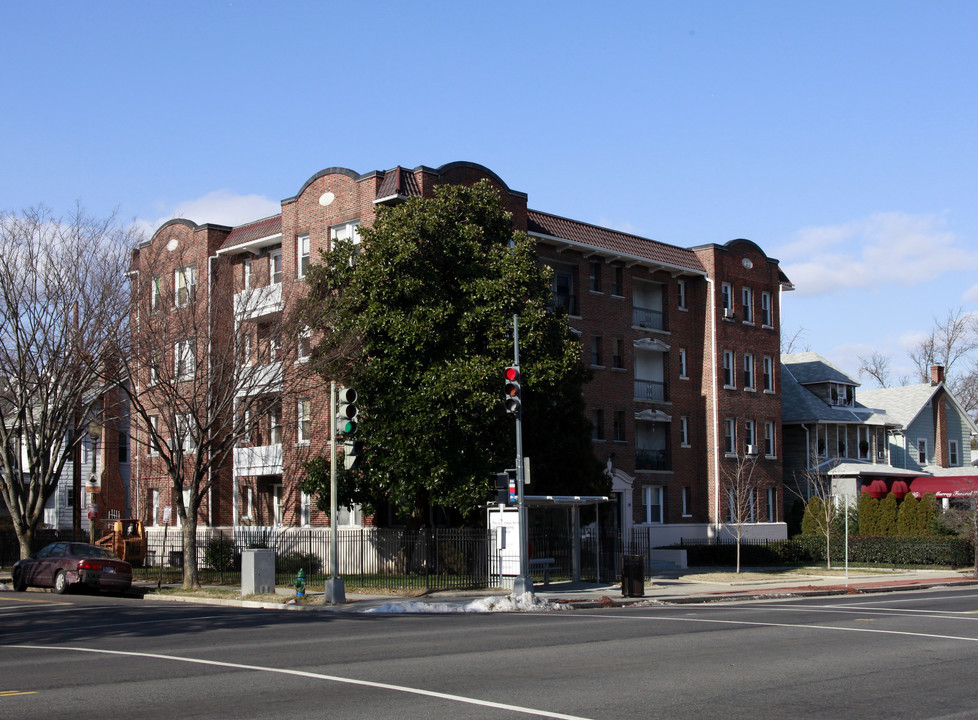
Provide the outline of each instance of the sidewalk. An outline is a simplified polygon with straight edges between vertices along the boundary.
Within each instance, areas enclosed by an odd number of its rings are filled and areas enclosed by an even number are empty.
[[[974,572],[915,570],[879,571],[851,570],[848,579],[842,574],[820,574],[817,569],[800,573],[774,575],[769,571],[746,570],[740,575],[725,570],[695,569],[657,572],[645,585],[643,597],[623,597],[620,584],[558,582],[533,587],[537,600],[580,608],[625,606],[639,604],[669,604],[702,603],[901,591],[939,587],[978,585]],[[411,606],[413,612],[425,612],[425,606],[431,606],[431,612],[447,612],[446,607],[463,606],[486,598],[507,596],[508,590],[496,589],[480,591],[441,591],[418,597],[346,593],[346,604],[334,605],[314,604],[302,605],[219,599],[182,597],[174,595],[148,596],[157,600],[288,610],[350,612],[376,611],[387,606]],[[279,587],[278,594],[292,595],[294,590]],[[313,591],[306,594],[314,600],[323,595]]]

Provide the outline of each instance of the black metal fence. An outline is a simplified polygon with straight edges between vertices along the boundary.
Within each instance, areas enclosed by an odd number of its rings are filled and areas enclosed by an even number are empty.
[[[475,529],[428,529],[417,531],[363,527],[338,531],[338,572],[348,589],[425,590],[486,588],[490,586],[489,549],[492,545],[490,531]],[[218,529],[204,528],[197,531],[197,567],[202,584],[241,584],[241,552],[248,549],[270,549],[276,553],[276,585],[292,585],[300,568],[304,573],[306,583],[313,588],[330,576],[330,533],[328,528],[252,528]],[[147,551],[144,566],[135,570],[138,579],[176,582],[182,575],[185,556],[181,531],[177,528],[165,535],[156,529],[147,533]]]

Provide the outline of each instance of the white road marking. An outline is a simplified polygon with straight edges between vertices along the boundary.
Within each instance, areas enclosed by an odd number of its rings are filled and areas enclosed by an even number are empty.
[[[418,695],[513,712],[562,720],[589,720],[582,717],[473,698],[410,687],[283,668],[267,667],[162,654],[74,647],[26,645],[6,645],[2,647],[33,650],[71,651],[165,660],[252,671],[274,673],[334,682]]]

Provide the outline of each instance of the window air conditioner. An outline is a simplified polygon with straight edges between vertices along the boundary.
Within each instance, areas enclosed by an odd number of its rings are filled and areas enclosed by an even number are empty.
[[[759,446],[755,445],[747,445],[747,455],[759,455],[760,450]]]
[[[734,312],[733,308],[728,307],[723,309],[723,318],[728,319],[732,319],[734,316]]]

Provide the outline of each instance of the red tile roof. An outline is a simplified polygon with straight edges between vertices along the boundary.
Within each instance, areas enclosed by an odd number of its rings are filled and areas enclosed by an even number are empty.
[[[396,196],[403,197],[421,195],[414,173],[399,166],[386,172],[376,194],[376,199],[383,199]]]
[[[704,273],[705,269],[694,252],[690,250],[629,234],[533,210],[528,210],[528,231],[567,240],[574,243],[634,257],[646,258],[653,262],[670,267],[685,269],[698,273]]]
[[[281,233],[281,215],[277,215],[234,228],[224,241],[221,248],[223,250]]]

